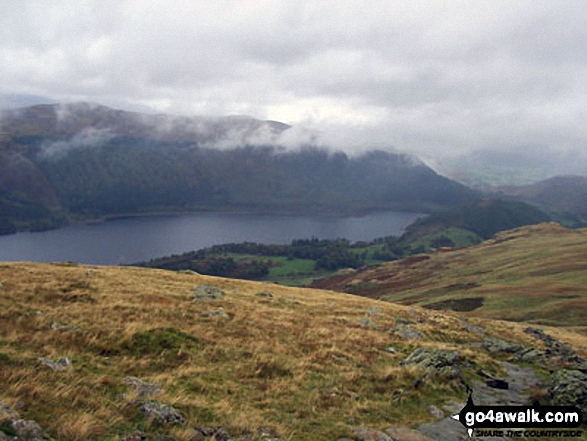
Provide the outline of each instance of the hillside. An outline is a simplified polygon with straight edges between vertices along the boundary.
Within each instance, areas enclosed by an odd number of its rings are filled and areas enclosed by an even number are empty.
[[[587,338],[557,329],[538,330],[522,324],[474,319],[321,290],[301,289],[149,269],[48,264],[0,264],[0,437],[23,430],[17,419],[23,417],[31,430],[43,431],[54,439],[83,440],[145,439],[186,440],[334,440],[350,437],[355,440],[368,440],[367,431],[386,430],[396,441],[419,440],[467,439],[465,429],[449,416],[463,408],[467,385],[472,386],[477,403],[565,402],[584,406],[581,382]],[[516,386],[503,390],[503,381],[512,382]],[[570,387],[576,388],[576,395],[567,393]],[[544,369],[546,359],[552,372]]]
[[[582,216],[587,216],[587,176],[558,176],[523,186],[508,186],[494,187],[489,190],[493,193],[517,199],[536,205],[550,211],[569,212],[576,213]]]
[[[587,229],[566,229],[552,222],[498,233],[495,237],[473,247],[462,249],[442,249],[430,254],[423,254],[318,281],[312,286],[348,292],[407,305],[420,305],[428,308],[462,311],[464,315],[572,327],[587,331],[587,296],[585,289],[587,270]]]
[[[375,151],[352,157],[340,152],[329,152],[310,145],[287,151],[280,143],[280,136],[291,128],[275,121],[261,121],[245,117],[195,118],[142,114],[82,103],[66,105],[42,105],[3,112],[0,126],[0,233],[57,226],[69,220],[80,220],[140,213],[202,211],[304,212],[346,214],[385,209],[428,212],[436,208],[457,205],[475,198],[477,194],[464,186],[441,176],[418,160],[407,155]]]

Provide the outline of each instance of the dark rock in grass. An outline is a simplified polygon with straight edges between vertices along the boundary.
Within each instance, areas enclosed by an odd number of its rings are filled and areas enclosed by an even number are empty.
[[[192,289],[194,294],[190,298],[190,300],[195,301],[207,302],[214,301],[218,301],[223,299],[225,294],[221,289],[214,286],[208,285],[200,285]]]
[[[205,440],[212,439],[216,441],[228,441],[233,439],[224,428],[217,428],[195,427],[195,435],[191,439],[195,441]]]
[[[273,298],[274,296],[271,292],[267,291],[263,291],[256,294],[256,296],[260,297],[269,298]]]
[[[455,350],[444,350],[421,347],[417,349],[399,364],[404,365],[415,365],[429,372],[448,378],[457,378],[460,374],[460,370],[458,367],[459,362],[462,360],[459,352]]]
[[[359,441],[395,441],[383,432],[370,428],[352,428],[352,435],[354,440]]]
[[[62,371],[67,369],[71,367],[72,365],[71,361],[66,357],[62,357],[55,361],[45,357],[39,357],[38,359],[40,363],[56,371]]]
[[[186,421],[179,411],[173,407],[159,402],[151,401],[140,403],[138,407],[145,417],[145,418],[161,424],[178,425],[185,425]]]
[[[12,428],[16,431],[17,435],[17,440],[29,441],[35,441],[48,440],[49,438],[44,432],[37,422],[30,420],[24,420],[20,419],[12,422],[11,424]]]

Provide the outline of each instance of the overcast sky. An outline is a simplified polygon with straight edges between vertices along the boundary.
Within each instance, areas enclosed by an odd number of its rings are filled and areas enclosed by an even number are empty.
[[[581,150],[587,147],[587,3],[583,0],[394,1],[294,0],[209,0],[98,0],[1,0],[0,5],[0,94],[36,94],[58,100],[86,100],[125,108],[149,107],[159,111],[190,115],[244,114],[306,127],[321,127],[331,142],[358,148],[369,146],[388,147],[424,154],[456,153],[485,147],[511,149],[551,148]]]

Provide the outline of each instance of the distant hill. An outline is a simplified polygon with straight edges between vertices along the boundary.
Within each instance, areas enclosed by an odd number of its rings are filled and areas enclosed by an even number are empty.
[[[576,213],[587,217],[587,176],[557,176],[528,185],[520,186],[504,186],[491,188],[490,191],[496,194],[509,197],[528,202],[551,211],[563,211]]]
[[[584,377],[587,337],[558,329],[538,329],[522,324],[472,318],[467,320],[452,313],[402,306],[324,290],[287,288],[274,285],[141,268],[99,267],[57,264],[2,263],[0,273],[0,439],[22,439],[87,440],[224,440],[247,441],[280,440],[313,441],[394,439],[399,441],[468,439],[465,427],[450,418],[465,406],[468,386],[473,389],[475,404],[522,405],[531,403],[576,405],[587,411]]]
[[[483,239],[488,239],[498,232],[526,225],[530,225],[550,221],[550,217],[539,209],[526,203],[495,198],[485,198],[466,203],[462,205],[448,209],[438,211],[427,217],[420,219],[408,228],[405,235],[407,239],[419,236],[441,232],[449,228],[453,228],[470,231]]]
[[[355,157],[307,146],[295,151],[287,151],[279,146],[279,136],[290,127],[276,121],[261,121],[246,117],[192,118],[129,112],[86,103],[64,105],[43,105],[4,111],[0,126],[0,232],[57,226],[69,219],[84,219],[140,213],[208,210],[280,212],[353,213],[384,209],[428,212],[437,208],[461,204],[477,197],[477,193],[462,185],[441,176],[415,158],[405,155],[374,151]]]
[[[441,249],[436,252],[409,257],[405,259],[345,273],[315,282],[312,286],[322,288],[342,291],[407,305],[418,305],[433,309],[455,310],[471,316],[575,327],[587,333],[587,297],[584,287],[587,282],[587,229],[567,229],[553,223],[546,223],[498,233],[495,237],[475,246],[462,249]]]

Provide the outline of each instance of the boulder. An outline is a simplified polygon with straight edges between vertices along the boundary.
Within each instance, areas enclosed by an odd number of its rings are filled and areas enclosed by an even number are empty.
[[[460,370],[458,367],[461,357],[459,352],[455,350],[445,350],[420,347],[413,352],[399,364],[404,365],[415,365],[425,370],[438,375],[449,378],[457,378],[460,374]]]
[[[225,294],[220,288],[214,286],[208,285],[200,285],[192,289],[193,293],[189,300],[203,302],[218,301],[223,299]]]
[[[178,425],[185,425],[186,421],[179,411],[173,407],[159,402],[151,401],[139,403],[138,409],[142,412],[146,419],[149,419],[161,424]]]

